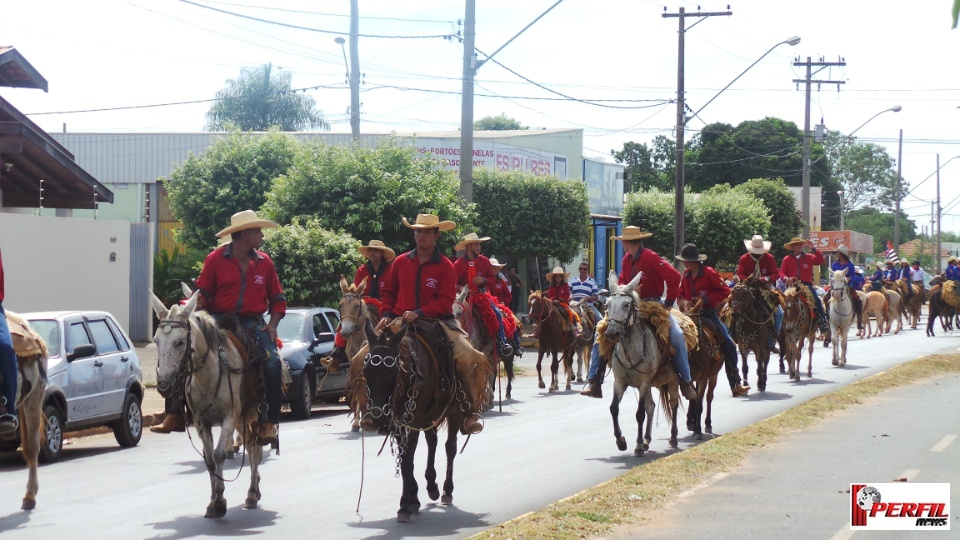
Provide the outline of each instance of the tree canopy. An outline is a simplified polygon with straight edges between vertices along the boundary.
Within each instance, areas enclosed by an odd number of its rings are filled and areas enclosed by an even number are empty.
[[[503,171],[484,167],[474,169],[474,201],[476,206],[478,234],[492,237],[487,252],[522,257],[554,257],[568,263],[579,253],[590,232],[589,225],[590,213],[585,183],[580,181],[561,181],[552,177],[543,177],[522,171]]]
[[[315,108],[315,100],[307,94],[293,92],[291,86],[292,76],[291,72],[275,72],[271,63],[252,68],[242,68],[239,78],[227,80],[223,89],[217,92],[216,99],[207,114],[207,128],[210,132],[237,129],[244,131],[266,131],[271,128],[278,128],[282,131],[302,131],[315,128],[329,129],[329,125],[324,119],[321,111]]]
[[[487,130],[493,131],[508,130],[527,130],[528,128],[515,119],[508,117],[504,112],[497,116],[486,116],[474,122],[474,130],[482,131]]]
[[[626,178],[624,184],[624,192],[629,193],[635,191],[652,189],[661,190],[671,190],[675,184],[676,168],[676,141],[659,134],[648,148],[647,143],[625,142],[622,150],[618,151],[610,150],[616,162],[626,165]]]
[[[796,200],[781,179],[772,180],[764,179],[752,179],[734,188],[734,191],[739,192],[759,200],[766,207],[770,221],[769,235],[764,238],[772,242],[771,252],[779,258],[787,253],[783,245],[801,231],[802,223],[801,216],[796,206]],[[762,234],[757,232],[744,237],[749,239],[754,234]]]
[[[886,249],[886,242],[893,239],[895,216],[893,212],[885,212],[869,206],[850,211],[846,216],[846,228],[873,236],[874,246],[873,253],[880,253]],[[900,228],[901,243],[917,238],[915,221],[911,220],[901,211]]]
[[[833,177],[841,184],[844,194],[844,211],[847,212],[863,206],[870,206],[883,209],[892,209],[895,202],[897,175],[894,161],[883,147],[875,144],[851,142],[848,137],[837,132],[829,132],[826,141],[826,154],[832,166]]]

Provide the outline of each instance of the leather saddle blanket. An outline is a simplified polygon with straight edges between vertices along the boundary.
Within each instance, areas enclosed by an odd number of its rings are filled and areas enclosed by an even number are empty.
[[[652,301],[638,301],[637,307],[640,320],[650,325],[653,330],[662,351],[672,357],[676,352],[670,343],[670,314],[674,317],[682,331],[686,347],[689,352],[698,346],[698,331],[695,323],[690,317],[675,309],[669,310],[660,303]],[[600,355],[607,359],[611,358],[616,341],[607,338],[605,332],[607,325],[606,317],[596,324],[599,337]]]
[[[942,284],[941,291],[941,296],[945,302],[960,312],[960,292],[955,281],[947,280]]]
[[[6,311],[7,324],[11,335],[15,353],[19,357],[29,357],[39,355],[47,356],[47,347],[44,341],[37,333],[33,331],[28,322],[12,312]]]

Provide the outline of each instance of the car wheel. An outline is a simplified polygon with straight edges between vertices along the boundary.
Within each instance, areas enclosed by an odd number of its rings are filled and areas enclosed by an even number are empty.
[[[64,437],[64,429],[65,423],[62,414],[57,407],[52,404],[48,404],[44,408],[43,412],[46,417],[45,436],[45,441],[41,445],[39,455],[39,461],[46,463],[51,463],[57,461],[60,457],[62,452]]]
[[[137,445],[141,439],[143,427],[143,420],[141,406],[139,398],[135,394],[128,393],[125,398],[123,408],[120,419],[117,420],[113,426],[114,435],[121,447],[132,447]]]
[[[292,398],[290,403],[292,415],[296,419],[306,419],[310,417],[312,410],[313,398],[315,393],[314,386],[314,378],[311,370],[304,370],[302,374],[300,387],[297,395]]]

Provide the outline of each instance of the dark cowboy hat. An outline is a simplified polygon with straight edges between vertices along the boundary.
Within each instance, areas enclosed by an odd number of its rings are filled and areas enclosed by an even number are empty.
[[[707,254],[699,254],[697,246],[691,243],[686,243],[681,249],[680,254],[676,256],[676,259],[688,262],[701,262],[707,259]]]

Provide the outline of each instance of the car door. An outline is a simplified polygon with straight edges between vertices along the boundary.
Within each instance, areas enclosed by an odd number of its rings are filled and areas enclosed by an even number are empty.
[[[320,340],[312,350],[311,361],[317,366],[321,366],[319,359],[329,355],[332,348],[334,332],[336,327],[332,326],[321,310],[312,311],[311,320],[312,336],[313,340]],[[327,372],[326,376],[322,380],[322,390],[341,388],[344,384],[346,373],[342,370],[336,374]]]
[[[102,414],[103,406],[103,376],[102,363],[96,354],[80,358],[74,358],[75,350],[82,345],[93,345],[93,341],[89,333],[83,317],[78,316],[64,319],[65,350],[67,361],[67,378],[63,389],[67,402],[67,423],[92,418]]]
[[[102,373],[103,381],[103,406],[101,414],[114,414],[122,411],[126,390],[126,386],[130,373],[130,359],[129,344],[124,343],[125,347],[121,347],[122,336],[119,340],[109,325],[105,315],[85,316],[86,323],[94,344],[97,350],[97,357],[101,364],[100,368]]]

